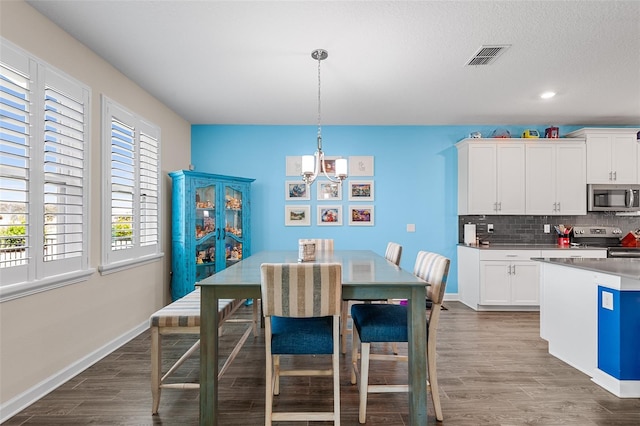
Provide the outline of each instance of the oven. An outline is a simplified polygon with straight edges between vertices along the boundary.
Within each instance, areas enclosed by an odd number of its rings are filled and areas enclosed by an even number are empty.
[[[599,226],[573,226],[573,244],[577,246],[598,247],[607,248],[607,258],[640,258],[640,247],[629,247],[621,245],[621,238],[625,233],[619,227]]]

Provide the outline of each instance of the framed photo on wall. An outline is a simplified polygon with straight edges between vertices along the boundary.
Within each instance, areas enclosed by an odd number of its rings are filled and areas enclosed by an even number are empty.
[[[374,201],[374,180],[351,181],[350,179],[348,188],[349,192],[348,197],[349,201]]]
[[[342,206],[338,205],[318,205],[317,208],[317,225],[322,226],[340,226],[343,224],[342,211]]]
[[[301,166],[302,156],[286,156],[285,173],[286,176],[301,176]]]
[[[321,201],[342,200],[342,184],[326,180],[324,181],[317,181],[317,200]]]
[[[349,222],[349,226],[374,226],[374,206],[370,205],[359,205],[357,206],[353,205],[348,208]]]
[[[310,205],[285,205],[285,226],[311,226],[310,213]]]
[[[374,176],[374,156],[349,156],[348,160],[349,164],[349,176]]]
[[[310,189],[308,185],[304,181],[300,180],[301,181],[285,181],[285,199],[290,201],[299,200],[310,200]]]

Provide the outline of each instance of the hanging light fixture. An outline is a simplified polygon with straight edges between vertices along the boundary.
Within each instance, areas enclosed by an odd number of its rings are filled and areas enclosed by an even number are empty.
[[[321,61],[328,57],[328,51],[321,49],[316,49],[311,54],[312,58],[318,61],[318,121],[317,144],[317,149],[314,155],[306,155],[302,156],[302,176],[304,181],[311,186],[321,172],[331,181],[340,183],[347,178],[347,160],[343,158],[339,158],[335,160],[335,179],[329,176],[325,163],[325,157],[322,148],[321,119],[321,88],[320,67]]]

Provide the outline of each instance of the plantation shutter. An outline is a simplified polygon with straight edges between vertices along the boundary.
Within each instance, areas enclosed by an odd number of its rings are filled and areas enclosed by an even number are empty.
[[[135,128],[112,116],[111,123],[111,250],[120,250],[129,249],[134,246],[134,200],[136,184],[135,165]]]
[[[142,246],[157,245],[159,242],[159,219],[158,215],[159,207],[159,150],[157,137],[152,136],[144,132],[144,129],[140,134],[140,208],[140,242]]]
[[[30,89],[28,71],[28,63],[23,63],[23,69],[18,71],[0,63],[0,217],[0,269],[23,266],[28,264],[30,240],[29,235],[29,208],[30,128]]]

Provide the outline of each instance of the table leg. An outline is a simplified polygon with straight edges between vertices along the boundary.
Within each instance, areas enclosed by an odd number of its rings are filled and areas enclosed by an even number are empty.
[[[201,312],[200,335],[200,425],[217,426],[218,398],[218,300],[214,286],[201,286]]]
[[[409,381],[409,418],[411,426],[422,426],[427,424],[427,386],[426,333],[426,287],[413,287],[408,312],[408,335],[409,339],[408,346],[409,363],[408,367]]]

